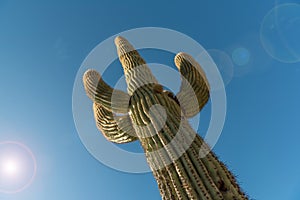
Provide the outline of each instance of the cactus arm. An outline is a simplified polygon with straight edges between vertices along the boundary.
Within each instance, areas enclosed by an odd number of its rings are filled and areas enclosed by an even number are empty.
[[[112,115],[114,114],[99,104],[95,103],[93,104],[94,116],[97,127],[102,133],[106,139],[112,142],[117,143],[126,143],[131,142],[137,140],[137,138],[134,130],[131,123],[130,119],[128,115],[116,116]]]
[[[124,38],[120,36],[119,36],[115,38],[115,43],[117,50],[117,54],[118,52],[119,59],[124,69],[125,73],[136,67],[143,65],[147,64],[146,63],[142,57],[140,55],[137,50],[135,50],[133,46]]]
[[[83,80],[86,93],[91,98],[94,103],[93,105],[94,117],[96,122],[97,128],[101,131],[105,138],[112,142],[119,143],[124,143],[131,142],[137,140],[136,136],[129,117],[127,113],[128,111],[129,98],[130,98],[128,94],[124,92],[119,90],[115,90],[105,83],[98,73],[94,70],[89,70],[85,72]],[[115,112],[126,113],[125,115],[121,115],[117,116],[114,115]],[[113,100],[112,99],[112,95],[114,95]]]
[[[190,118],[197,114],[202,109],[209,99],[209,85],[204,73],[199,64],[189,55],[185,53],[178,53],[175,57],[174,61],[181,74],[182,78],[182,82],[180,90],[178,94],[176,95],[180,103],[180,105],[186,117]],[[195,100],[195,96],[197,101],[198,102],[190,103]],[[195,103],[198,105],[199,106],[195,106]],[[193,95],[192,90],[194,93]]]
[[[88,97],[94,102],[95,102],[100,105],[106,109],[115,113],[126,113],[128,112],[128,108],[129,100],[130,98],[128,94],[120,90],[117,90],[112,88],[107,84],[105,82],[101,77],[97,71],[91,69],[86,71],[83,77],[83,79],[84,87]],[[112,100],[112,95],[114,99]]]
[[[137,50],[135,50],[133,46],[124,38],[120,36],[119,36],[115,38],[115,43],[117,50],[118,56],[123,68],[127,84],[127,90],[129,95],[133,94],[135,90],[146,85],[154,85],[158,84],[158,82],[151,72],[143,58],[140,55]]]

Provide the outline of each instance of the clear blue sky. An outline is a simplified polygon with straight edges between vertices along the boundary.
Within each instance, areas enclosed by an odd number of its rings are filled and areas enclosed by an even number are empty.
[[[300,40],[288,34],[300,33],[300,27],[287,27],[291,32],[282,31],[278,36],[260,30],[267,13],[278,4],[284,4],[288,1],[263,0],[193,1],[175,1],[169,3],[156,0],[150,1],[44,1],[18,1],[0,0],[0,141],[12,140],[19,141],[28,146],[36,156],[38,168],[37,175],[31,186],[22,192],[10,195],[0,194],[0,200],[6,200],[105,199],[109,200],[130,199],[160,199],[158,188],[152,174],[131,174],[119,172],[105,166],[92,157],[81,142],[74,124],[72,113],[72,91],[76,74],[83,60],[96,45],[110,36],[132,28],[151,26],[170,28],[185,33],[197,41],[206,49],[213,49],[227,53],[233,68],[233,77],[225,75],[228,70],[221,71],[228,83],[226,87],[227,99],[227,113],[225,125],[221,136],[214,150],[236,175],[244,191],[253,199],[270,200],[300,200],[300,162],[299,157],[300,147],[299,143],[300,137],[300,62],[295,61],[300,55]],[[282,13],[297,20],[291,22],[299,25],[299,18],[289,15],[295,11]],[[260,41],[260,34],[265,34],[266,38],[262,37],[267,47]],[[268,52],[268,48],[275,51]]]

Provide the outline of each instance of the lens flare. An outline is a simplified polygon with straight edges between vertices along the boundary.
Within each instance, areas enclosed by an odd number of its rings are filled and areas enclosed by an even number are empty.
[[[232,53],[232,59],[236,65],[241,66],[245,65],[249,62],[250,58],[250,53],[247,49],[243,47],[238,47],[240,48],[236,48]]]
[[[22,191],[30,185],[34,179],[36,172],[36,161],[34,155],[28,147],[21,143],[13,141],[6,141],[4,142],[0,142],[0,193],[16,193]]]
[[[270,56],[279,61],[285,63],[293,63],[300,62],[300,42],[299,38],[300,32],[300,4],[290,3],[278,5],[271,10],[267,13],[263,20],[261,24],[260,33],[260,38],[263,46],[266,51]]]
[[[224,51],[216,49],[208,49],[207,51],[208,53],[212,58],[218,68],[219,71],[224,83],[224,86],[227,86],[233,78],[234,72],[234,65],[229,55]],[[215,76],[210,83],[210,85],[215,84],[212,90],[218,90],[222,89],[223,85],[223,83],[216,84],[217,83],[219,83],[216,81],[217,77]]]

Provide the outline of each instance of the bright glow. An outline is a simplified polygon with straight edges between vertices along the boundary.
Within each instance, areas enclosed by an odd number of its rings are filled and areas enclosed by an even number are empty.
[[[3,170],[3,174],[10,176],[16,176],[19,172],[20,171],[20,167],[17,161],[13,159],[8,159],[4,161],[3,161],[1,169],[2,172]]]
[[[23,144],[19,142],[13,141],[5,141],[0,143],[0,193],[4,193],[11,194],[15,193],[20,192],[29,186],[33,181],[36,174],[36,162],[35,158],[33,154],[28,147]]]

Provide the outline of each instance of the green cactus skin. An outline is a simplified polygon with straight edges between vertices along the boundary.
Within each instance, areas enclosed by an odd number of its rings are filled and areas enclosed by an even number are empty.
[[[186,119],[198,114],[209,99],[209,85],[204,73],[200,66],[192,57],[185,53],[180,53],[175,56],[175,63],[183,77],[180,91],[175,97],[171,92],[163,90],[140,55],[126,39],[118,36],[115,40],[120,61],[123,67],[127,85],[128,94],[119,90],[115,90],[106,84],[95,70],[88,70],[84,75],[83,80],[86,93],[94,102],[93,107],[96,124],[98,128],[109,141],[117,143],[124,143],[139,140],[144,150],[149,165],[157,182],[162,198],[167,200],[180,199],[226,200],[237,200],[248,199],[246,195],[242,192],[234,177],[226,167],[215,155],[196,132],[190,126]],[[200,157],[199,152],[204,148],[209,152],[205,157]],[[196,97],[197,106],[191,104]],[[195,95],[191,95],[189,88],[193,90]],[[116,113],[123,113],[117,116]]]

